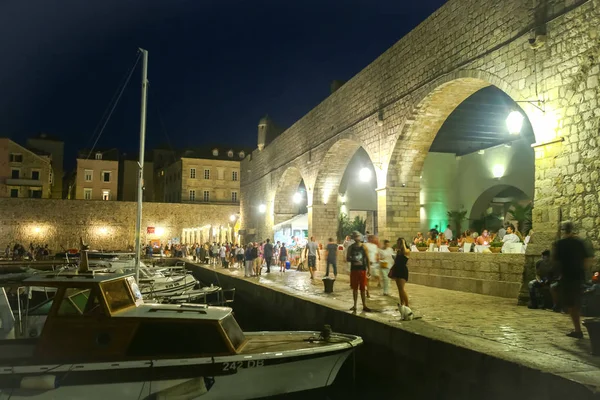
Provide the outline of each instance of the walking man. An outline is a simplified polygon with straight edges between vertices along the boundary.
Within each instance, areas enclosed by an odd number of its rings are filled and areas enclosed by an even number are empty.
[[[266,273],[270,273],[270,268],[272,261],[274,248],[272,244],[270,243],[270,239],[266,239],[266,243],[264,246],[263,253],[266,264],[267,269]]]
[[[351,269],[350,281],[353,292],[353,298],[354,306],[349,310],[356,312],[357,306],[358,290],[360,289],[361,300],[363,307],[363,311],[368,312],[372,311],[366,306],[365,292],[367,285],[367,278],[370,273],[370,266],[367,252],[362,242],[362,235],[357,231],[353,232],[354,243],[348,247],[347,256],[347,261],[350,263]]]
[[[582,240],[576,237],[573,224],[570,222],[564,222],[561,228],[563,238],[557,241],[551,254],[560,269],[561,275],[560,288],[562,292],[563,305],[567,307],[574,326],[574,330],[566,335],[575,338],[583,338],[583,333],[581,329],[580,316],[582,285],[585,281],[585,265],[592,262],[593,256]]]
[[[334,278],[338,277],[337,276],[337,255],[338,245],[335,243],[333,238],[329,238],[328,243],[326,250],[326,263],[327,263],[325,275],[327,277],[329,276],[329,272],[330,264],[333,270]]]
[[[317,256],[320,261],[320,253],[318,243],[314,240],[314,236],[311,236],[309,241],[306,246],[305,251],[305,258],[307,257],[310,274],[310,279],[313,280],[316,269]]]

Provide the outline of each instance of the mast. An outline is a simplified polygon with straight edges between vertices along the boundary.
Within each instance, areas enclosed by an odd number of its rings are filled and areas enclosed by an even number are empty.
[[[139,272],[141,257],[141,225],[142,213],[143,179],[145,143],[147,96],[147,90],[148,82],[147,78],[148,62],[148,51],[141,48],[139,50],[142,54],[143,59],[142,74],[141,116],[140,117],[140,143],[138,184],[137,207],[136,225],[135,232],[135,249],[136,253],[135,258],[135,279],[139,284]]]

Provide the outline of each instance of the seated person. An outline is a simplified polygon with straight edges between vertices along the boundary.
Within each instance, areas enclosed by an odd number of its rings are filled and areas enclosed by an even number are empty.
[[[518,236],[514,233],[514,227],[513,225],[509,225],[506,229],[506,233],[503,238],[502,241],[504,244],[502,248],[502,252],[504,253],[506,249],[506,244],[513,243],[521,243],[521,241]]]
[[[426,243],[428,247],[432,244],[435,244],[433,245],[437,246],[437,236],[433,230],[429,232],[429,237]]]
[[[491,237],[490,239],[489,233],[487,229],[484,229],[482,233],[476,240],[476,244],[484,246],[489,245],[490,241],[491,243]]]
[[[438,248],[443,245],[448,245],[448,241],[444,233],[440,233],[440,234],[437,240],[437,244]]]
[[[422,233],[420,232],[418,232],[416,237],[413,240],[413,244],[417,245],[416,244],[418,243],[426,241],[425,240]]]
[[[538,290],[545,286],[549,286],[553,304],[553,311],[560,311],[558,304],[557,282],[549,250],[545,250],[542,254],[542,259],[536,263],[536,278],[528,283],[529,288],[530,304],[527,306],[531,309],[544,308],[544,304],[538,304]]]

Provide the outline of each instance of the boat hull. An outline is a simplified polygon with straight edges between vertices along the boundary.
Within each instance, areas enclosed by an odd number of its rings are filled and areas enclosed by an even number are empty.
[[[172,360],[153,360],[119,363],[103,363],[50,366],[13,367],[11,373],[5,368],[0,368],[0,381],[3,387],[0,391],[0,400],[11,399],[47,400],[52,399],[72,399],[107,400],[138,398],[142,399],[169,398],[160,396],[169,390],[185,387],[191,397],[184,396],[177,399],[251,399],[326,387],[332,384],[344,362],[362,341],[359,337],[343,335],[346,341],[319,348],[276,353],[248,354],[221,357]],[[36,390],[20,388],[25,376],[38,377],[41,386]],[[52,381],[53,376],[59,387],[46,390],[41,390]],[[202,395],[201,385],[208,389]],[[10,382],[11,388],[4,387]]]

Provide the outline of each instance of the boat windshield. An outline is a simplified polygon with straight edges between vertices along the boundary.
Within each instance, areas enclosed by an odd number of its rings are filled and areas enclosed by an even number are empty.
[[[103,292],[111,312],[116,312],[123,309],[128,308],[136,304],[127,285],[126,279],[102,282],[102,290]]]
[[[242,330],[239,326],[233,315],[230,314],[222,320],[221,324],[226,334],[229,338],[234,348],[237,349],[243,344],[245,340],[245,336]]]

